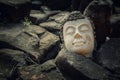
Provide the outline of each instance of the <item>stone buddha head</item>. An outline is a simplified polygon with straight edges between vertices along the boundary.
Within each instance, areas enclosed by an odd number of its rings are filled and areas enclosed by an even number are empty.
[[[62,31],[63,39],[65,47],[69,52],[73,52],[77,54],[82,55],[86,57],[88,57],[92,54],[94,47],[94,36],[93,25],[89,19],[81,14],[82,13],[75,11],[77,12],[72,12],[69,16],[65,23],[62,25]]]

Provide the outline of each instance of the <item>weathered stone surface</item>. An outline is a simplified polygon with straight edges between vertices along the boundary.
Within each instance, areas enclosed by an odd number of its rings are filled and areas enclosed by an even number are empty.
[[[46,62],[41,65],[35,65],[20,67],[19,70],[20,75],[18,76],[21,77],[17,80],[22,80],[20,79],[27,80],[64,80],[64,78],[56,66],[52,60],[50,60]]]
[[[32,23],[37,24],[39,24],[39,23],[44,21],[48,19],[48,16],[44,13],[39,10],[31,10],[30,15],[30,21],[31,19]]]
[[[72,79],[73,80],[81,80],[79,79],[84,80],[95,80],[93,79],[98,80],[104,80],[104,79],[106,80],[107,76],[109,73],[109,72],[97,64],[91,60],[82,56],[78,55],[74,53],[71,53],[63,49],[59,54],[56,59],[56,61],[55,59],[57,65],[61,70],[63,72],[66,74],[68,74]]]
[[[87,17],[91,17],[89,18],[93,21],[95,28],[94,32],[95,31],[97,45],[97,49],[99,49],[100,46],[106,41],[106,37],[110,36],[111,28],[110,24],[110,20],[112,9],[112,4],[113,4],[111,0],[93,0],[87,7],[84,12],[84,15],[89,16]]]
[[[44,10],[39,11],[41,10],[31,10],[30,15],[30,20],[35,24],[40,24],[41,22],[48,21],[46,20],[50,17],[49,16],[57,14],[59,11],[48,11],[47,13],[43,12]]]
[[[13,61],[17,61],[16,62],[25,64],[25,56],[24,52],[18,51],[19,50],[6,49],[0,49],[0,52],[1,58],[5,59],[6,56],[10,57]]]
[[[40,39],[39,44],[40,45],[39,50],[44,53],[43,58],[43,59],[40,60],[42,61],[47,60],[55,57],[58,53],[60,49],[60,44],[59,37],[55,35],[51,34],[53,33],[46,32]]]
[[[11,76],[14,75],[14,72],[17,67],[20,66],[26,65],[26,61],[25,58],[26,58],[24,54],[25,53],[20,51],[9,49],[1,49],[0,52],[0,80],[1,79],[2,80],[5,80],[3,79],[2,79],[1,78],[9,78],[13,77]]]
[[[105,67],[111,71],[112,71],[113,75],[116,74],[120,77],[120,43],[119,45],[120,41],[120,38],[112,38],[104,44],[102,46],[99,51],[99,53],[100,53],[98,58],[99,60],[98,59],[99,63],[100,63]]]
[[[58,35],[59,35],[60,29],[61,31],[62,26],[61,26],[64,21],[66,20],[69,15],[69,12],[61,12],[57,14],[49,17],[49,19],[45,22],[39,24],[40,26],[55,34]]]
[[[66,12],[68,11],[64,12],[61,12],[55,15],[50,17],[49,20],[53,20],[57,22],[58,23],[62,23],[66,20],[70,13],[71,12]]]
[[[39,25],[44,28],[50,31],[60,30],[62,28],[60,26],[61,24],[54,21],[49,21],[41,23]]]
[[[14,25],[15,26],[11,25],[7,27],[9,27],[10,28],[2,27],[1,26],[0,33],[0,41],[5,42],[10,45],[20,50],[26,52],[24,53],[30,54],[32,58],[35,58],[35,60],[39,61],[43,60],[41,61],[47,60],[53,58],[57,55],[58,52],[60,47],[59,42],[59,37],[53,34],[38,26],[32,25],[26,26],[26,27],[22,25],[16,25],[18,26]],[[2,46],[1,47],[2,49]]]
[[[27,27],[22,24],[18,24],[20,23],[16,24],[9,24],[2,26],[0,26],[0,41],[10,42],[18,35],[24,31],[24,28]]]

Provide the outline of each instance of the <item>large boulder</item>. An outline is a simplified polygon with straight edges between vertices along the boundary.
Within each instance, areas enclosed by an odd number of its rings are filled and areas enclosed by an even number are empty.
[[[68,17],[70,13],[71,12],[63,11],[55,15],[50,17],[49,20],[53,20],[57,22],[57,23],[61,23],[61,24],[66,21],[66,20]]]
[[[25,80],[65,80],[58,68],[56,67],[55,63],[51,60],[48,61],[40,65],[35,64],[37,65],[26,66],[20,67],[18,72],[19,74],[19,79],[17,80],[22,80],[20,79]]]
[[[109,72],[99,65],[94,62],[90,59],[89,59],[77,54],[66,51],[68,50],[62,49],[56,58],[55,61],[57,65],[61,71],[62,73],[63,71],[64,75],[70,75],[68,76],[72,78],[72,80],[106,80],[108,77]]]
[[[4,27],[0,27],[1,28],[0,31],[0,42],[2,45],[0,47],[3,48],[7,48],[5,47],[9,48],[16,49],[24,52],[31,57],[34,61],[38,61],[42,62],[46,60],[54,58],[57,54],[60,48],[59,41],[59,37],[53,34],[38,26],[33,25],[25,26],[21,24],[14,25],[10,24],[12,25],[7,25],[7,27],[3,26]]]
[[[68,17],[70,13],[71,12],[63,11],[65,12],[61,12],[55,15],[49,17],[49,19],[45,22],[40,23],[39,25],[44,28],[53,33],[57,35],[59,35],[59,33],[62,27],[62,25],[66,20]]]
[[[113,75],[113,76],[120,77],[120,46],[119,41],[120,43],[120,38],[113,38],[111,39],[101,46],[100,50],[99,51],[98,62],[103,66],[109,70],[110,70]]]
[[[39,11],[41,10],[31,10],[30,15],[29,17],[33,24],[40,24],[42,22],[47,21],[48,18],[52,15],[54,15],[58,13],[59,12],[61,11],[47,11],[47,12],[44,10]],[[44,11],[45,11],[45,12],[44,13]]]
[[[5,80],[3,79],[1,79],[1,78],[6,78],[11,79],[12,78],[13,80],[13,75],[15,79],[16,75],[17,74],[14,74],[15,71],[18,66],[21,66],[26,65],[26,57],[24,53],[25,52],[17,51],[19,50],[5,49],[1,49],[0,52],[0,75],[0,79],[2,80]]]

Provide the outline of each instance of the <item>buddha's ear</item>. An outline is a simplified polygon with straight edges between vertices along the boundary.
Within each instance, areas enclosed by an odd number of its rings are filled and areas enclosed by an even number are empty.
[[[59,36],[61,44],[65,43],[64,42],[63,35],[63,25],[64,24],[60,25],[60,29]]]
[[[59,33],[60,43],[62,44],[64,42],[63,37],[63,32],[62,28],[63,30],[62,26]]]
[[[61,44],[61,50],[62,48],[67,50],[64,43]]]
[[[60,33],[59,38],[60,38],[61,48],[62,48],[66,49],[63,36],[63,25],[61,25]]]

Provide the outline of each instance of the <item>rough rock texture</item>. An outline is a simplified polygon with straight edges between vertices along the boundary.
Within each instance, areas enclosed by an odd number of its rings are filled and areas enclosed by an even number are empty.
[[[17,80],[22,80],[20,79],[27,80],[66,80],[64,78],[58,69],[55,64],[52,60],[50,60],[46,62],[41,65],[37,65],[25,66],[19,68],[19,79]]]
[[[61,11],[49,11],[45,13],[43,9],[43,11],[37,10],[31,10],[30,15],[30,19],[32,22],[32,23],[36,24],[40,24],[42,22],[46,21],[49,17],[49,16],[57,14],[57,13]]]
[[[64,12],[61,12],[55,15],[49,17],[49,19],[45,22],[39,24],[40,26],[55,34],[59,35],[59,31],[61,30],[62,26],[61,26],[64,21],[66,20],[70,13],[71,12],[66,12],[68,11]]]
[[[41,23],[40,26],[45,28],[50,31],[60,30],[60,25],[62,25],[54,21],[46,21],[48,22]]]
[[[17,50],[5,49],[1,49],[0,52],[0,78],[9,78],[14,75],[15,78],[15,76],[14,72],[17,67],[20,66],[26,65],[26,57],[24,53],[24,52],[19,51]],[[4,80],[5,79],[0,79],[0,80]]]
[[[62,23],[66,20],[70,13],[70,12],[65,11],[67,12],[64,11],[62,12],[61,12],[55,15],[50,17],[49,20],[53,20],[57,22],[58,23]]]
[[[119,45],[120,41],[120,38],[112,38],[104,44],[102,46],[99,51],[100,55],[99,53],[99,57],[98,60],[100,64],[101,64],[106,68],[110,70],[113,74],[113,75],[117,75],[115,76],[120,78],[120,43]]]
[[[81,80],[79,79],[84,80],[95,80],[93,79],[98,80],[102,80],[106,79],[108,74],[110,73],[103,68],[91,60],[79,55],[75,54],[76,53],[71,53],[67,51],[64,49],[61,51],[60,52],[55,61],[56,61],[57,66],[60,68],[63,73],[67,73],[64,75],[68,74],[72,79],[73,80]]]
[[[32,25],[27,26],[16,24],[18,25],[7,25],[7,27],[0,27],[1,28],[0,31],[0,39],[2,46],[1,44],[1,48],[7,47],[10,48],[14,48],[22,51],[25,52],[25,53],[30,55],[35,61],[40,61],[40,63],[42,59],[42,61],[47,60],[53,58],[56,56],[60,48],[59,43],[59,37],[53,34],[38,26]],[[7,46],[10,45],[10,47]]]
[[[48,16],[44,13],[39,11],[40,10],[31,10],[30,15],[30,20],[33,21],[31,22],[35,24],[39,24],[39,23],[44,21],[47,20]]]

